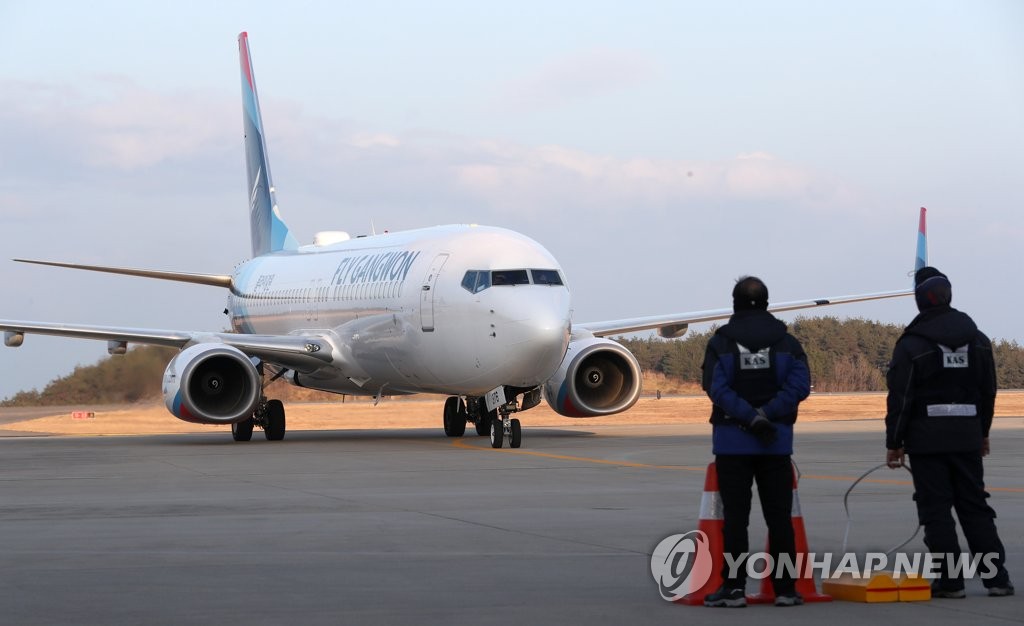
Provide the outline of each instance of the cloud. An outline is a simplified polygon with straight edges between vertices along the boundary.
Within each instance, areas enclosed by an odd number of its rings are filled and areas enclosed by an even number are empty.
[[[507,141],[481,140],[455,135],[416,133],[382,134],[329,125],[310,119],[301,125],[292,123],[289,136],[272,144],[285,149],[271,153],[278,190],[301,189],[339,205],[388,214],[411,227],[447,221],[507,223],[511,220],[547,221],[554,212],[565,215],[663,218],[667,215],[731,203],[783,205],[799,212],[856,208],[856,189],[837,176],[769,154],[745,154],[722,160],[638,158],[597,153],[556,145],[525,145]]]
[[[308,220],[312,229],[322,227],[324,217],[315,210],[330,211],[332,227],[345,227],[336,216],[371,211],[377,218],[394,220],[393,229],[451,222],[507,223],[511,220],[546,221],[555,211],[564,216],[659,217],[731,203],[784,205],[803,212],[852,207],[858,194],[840,177],[768,153],[755,151],[720,160],[623,157],[554,145],[529,145],[426,131],[396,133],[359,127],[349,121],[314,116],[290,100],[266,100],[263,105],[274,177],[285,218]],[[47,202],[47,194],[74,180],[65,193],[92,193],[130,198],[132,193],[173,194],[198,207],[203,197],[234,190],[242,186],[239,112],[236,100],[223,93],[217,98],[185,91],[168,93],[148,89],[127,79],[105,78],[91,82],[88,92],[46,84],[0,83],[0,129],[17,148],[0,157],[4,173],[0,181],[11,211]],[[289,212],[290,200],[315,208],[296,218]],[[64,205],[66,196],[49,202]]]
[[[0,189],[0,219],[9,220],[22,220],[31,217],[33,211],[25,196],[9,190]]]
[[[352,135],[349,143],[356,148],[368,148],[379,147],[394,148],[400,146],[400,140],[394,135],[386,133],[359,132]]]
[[[19,152],[9,151],[3,165],[19,167],[26,172],[33,166],[57,163],[67,167],[132,171],[149,168],[172,159],[198,159],[237,139],[240,127],[238,108],[196,92],[180,91],[171,94],[150,90],[128,79],[108,76],[87,81],[88,92],[75,87],[18,81],[0,81],[0,127],[8,137],[14,135]],[[32,157],[42,157],[45,163],[34,162]]]
[[[596,48],[573,53],[547,61],[532,72],[499,86],[495,98],[502,108],[523,109],[542,109],[561,106],[577,100],[603,96],[634,87],[656,77],[660,70],[659,65],[651,58],[637,51],[605,48]]]
[[[484,143],[478,145],[478,157],[474,162],[455,166],[458,185],[480,199],[498,206],[533,206],[540,211],[548,210],[555,199],[571,206],[633,215],[646,209],[656,213],[713,202],[748,201],[787,202],[796,208],[811,209],[825,205],[833,208],[847,205],[854,192],[839,178],[766,154],[740,155],[732,159],[711,161],[635,158],[622,158],[585,152],[557,146],[513,146]]]

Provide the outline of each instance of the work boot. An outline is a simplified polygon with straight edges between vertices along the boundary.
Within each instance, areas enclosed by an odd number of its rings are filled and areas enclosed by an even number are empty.
[[[962,588],[950,588],[941,586],[939,581],[933,581],[931,585],[931,594],[932,598],[962,599],[966,597],[966,591]]]
[[[703,603],[707,607],[718,607],[739,608],[746,607],[747,603],[745,595],[745,590],[741,588],[729,588],[723,585],[715,592],[706,596]]]
[[[990,587],[987,590],[989,596],[994,597],[999,597],[1012,596],[1015,592],[1013,584],[1007,583],[1007,585]]]
[[[777,595],[774,602],[775,606],[782,607],[798,606],[804,603],[802,596],[799,593],[795,592],[782,593]]]

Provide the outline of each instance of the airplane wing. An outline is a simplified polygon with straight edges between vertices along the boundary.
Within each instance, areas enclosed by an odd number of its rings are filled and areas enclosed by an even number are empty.
[[[333,361],[333,346],[326,337],[318,336],[282,335],[256,335],[232,333],[220,333],[80,325],[12,320],[0,320],[0,330],[4,331],[4,343],[11,348],[22,345],[25,334],[36,334],[108,341],[112,344],[133,343],[181,348],[200,343],[219,343],[235,347],[247,355],[257,357],[269,363],[282,366],[302,372],[313,371]]]
[[[212,286],[225,287],[233,290],[233,281],[230,275],[188,273],[157,270],[102,266],[36,260],[18,259],[12,259],[16,262],[39,265],[83,270],[173,281],[207,285]]]
[[[689,324],[726,319],[733,315],[733,308],[725,308],[665,315],[573,324],[574,330],[580,329],[599,337],[656,329],[663,338],[675,338],[683,335]],[[895,291],[793,301],[769,305],[768,310],[772,312],[782,312],[833,305],[914,295],[913,289]]]

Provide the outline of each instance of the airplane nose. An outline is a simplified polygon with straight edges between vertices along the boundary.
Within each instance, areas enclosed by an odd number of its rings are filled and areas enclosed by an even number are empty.
[[[512,377],[508,384],[527,387],[542,384],[553,374],[564,357],[570,334],[570,317],[567,299],[553,298],[542,302],[534,301],[520,312],[519,319],[510,319],[505,330],[506,340],[507,370]]]

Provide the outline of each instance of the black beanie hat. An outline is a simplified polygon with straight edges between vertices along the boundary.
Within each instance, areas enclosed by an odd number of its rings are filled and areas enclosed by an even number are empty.
[[[746,276],[739,279],[732,293],[733,299],[733,307],[735,312],[746,310],[763,310],[767,309],[768,303],[768,288],[759,278],[751,276]]]
[[[934,267],[926,266],[917,271],[914,278],[915,286],[915,297],[918,309],[922,311],[939,306],[949,305],[952,299],[951,284],[947,276]]]

